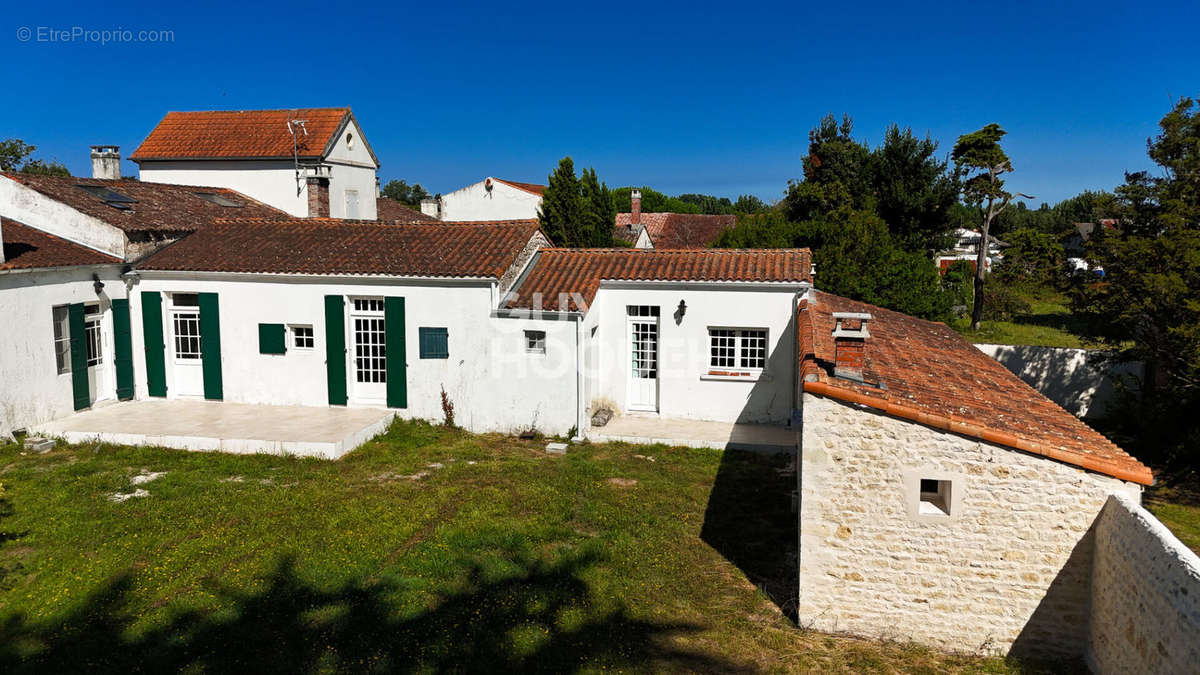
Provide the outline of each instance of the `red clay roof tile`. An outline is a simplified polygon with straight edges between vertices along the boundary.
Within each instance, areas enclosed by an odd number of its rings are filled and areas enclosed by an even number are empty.
[[[380,196],[377,200],[377,220],[387,222],[400,222],[404,223],[423,222],[441,222],[436,218],[425,214],[390,198]]]
[[[669,249],[686,248],[690,249],[705,248],[711,245],[722,231],[731,227],[736,223],[736,215],[719,215],[664,213],[640,213],[640,222],[648,231],[651,241],[655,247]],[[617,213],[614,232],[615,236],[630,243],[637,242],[637,233],[630,227],[632,213]]]
[[[506,302],[507,307],[553,311],[580,311],[580,297],[587,306],[593,301],[602,280],[805,282],[810,281],[811,255],[807,249],[740,250],[588,249],[546,248],[540,252],[531,269]]]
[[[346,275],[366,275],[500,278],[538,230],[537,220],[472,223],[401,224],[311,218],[283,220],[230,220],[214,223],[153,255],[137,266],[141,269],[243,273]]]
[[[7,218],[0,217],[0,239],[3,243],[3,262],[0,262],[0,270],[11,270],[122,263],[121,259],[86,247]]]
[[[806,391],[866,405],[896,416],[1044,456],[1112,476],[1147,485],[1154,483],[1150,469],[1024,382],[946,326],[815,290],[800,306],[797,319],[801,373]],[[830,375],[836,349],[833,337],[834,312],[869,312],[874,319],[868,321],[863,383]]]
[[[537,184],[518,182],[495,178],[495,180],[524,191],[541,196],[544,192],[546,186]]]
[[[303,158],[322,157],[351,111],[348,107],[334,108],[267,110],[169,112],[129,158],[135,161],[159,159],[266,158],[293,158],[293,136],[288,127],[288,120],[304,120],[306,133],[297,133],[297,155]]]

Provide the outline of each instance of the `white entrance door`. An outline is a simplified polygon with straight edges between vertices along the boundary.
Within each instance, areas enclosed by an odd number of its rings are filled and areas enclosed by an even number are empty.
[[[108,398],[104,395],[108,390],[106,375],[104,364],[104,349],[102,325],[103,319],[103,310],[98,304],[89,304],[84,307],[85,342],[87,358],[87,370],[89,389],[89,398],[92,403],[96,402],[99,398]]]
[[[200,348],[200,327],[198,293],[172,293],[171,300],[170,317],[171,321],[173,376],[173,388],[176,396],[204,396],[203,367]]]
[[[636,411],[658,411],[658,350],[659,308],[655,306],[627,306],[627,332],[629,336],[630,372],[628,395],[628,409]]]
[[[356,399],[368,402],[386,402],[386,339],[384,309],[384,300],[380,298],[354,298],[350,317],[350,325],[353,350],[352,370],[354,375],[353,383],[353,392]]]

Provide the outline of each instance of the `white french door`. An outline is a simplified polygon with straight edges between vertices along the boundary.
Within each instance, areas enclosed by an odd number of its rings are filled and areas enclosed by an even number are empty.
[[[627,333],[629,337],[629,362],[628,409],[635,411],[658,411],[658,363],[659,308],[655,306],[627,306]]]
[[[104,366],[103,309],[97,304],[89,304],[84,306],[85,345],[86,349],[89,392],[89,398],[92,403],[96,402],[99,398],[109,398],[103,394],[109,390]]]
[[[204,396],[203,364],[200,347],[200,320],[198,294],[192,293],[172,293],[169,315],[171,323],[171,352],[173,368],[173,389],[176,396],[195,397]]]
[[[380,298],[354,298],[350,315],[350,326],[353,349],[352,367],[353,377],[353,392],[356,399],[367,401],[386,401],[387,394],[386,381],[386,326],[384,312],[384,300]]]

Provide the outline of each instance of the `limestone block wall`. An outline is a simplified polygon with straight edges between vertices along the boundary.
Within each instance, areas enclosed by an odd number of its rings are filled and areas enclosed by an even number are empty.
[[[948,650],[1082,658],[1087,640],[1093,547],[1092,526],[1110,494],[1119,492],[1135,502],[1140,499],[1140,486],[1030,454],[941,431],[807,393],[802,398],[803,418],[800,483],[799,623],[815,629],[913,641]],[[920,499],[921,479],[943,481],[949,516]]]
[[[1152,515],[1134,501],[1120,495],[1113,495],[1105,506],[1096,524],[1096,539],[1087,663],[1094,673],[1194,673],[1200,671],[1200,557],[1188,549]]]

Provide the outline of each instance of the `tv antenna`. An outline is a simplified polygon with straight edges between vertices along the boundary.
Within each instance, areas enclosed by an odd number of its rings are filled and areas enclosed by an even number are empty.
[[[306,138],[308,134],[306,126],[307,121],[302,119],[292,119],[289,113],[289,118],[286,123],[286,126],[293,139],[293,157],[295,177],[297,184],[297,196],[301,195],[303,191],[303,182],[298,160],[298,148],[299,142],[297,128]]]

